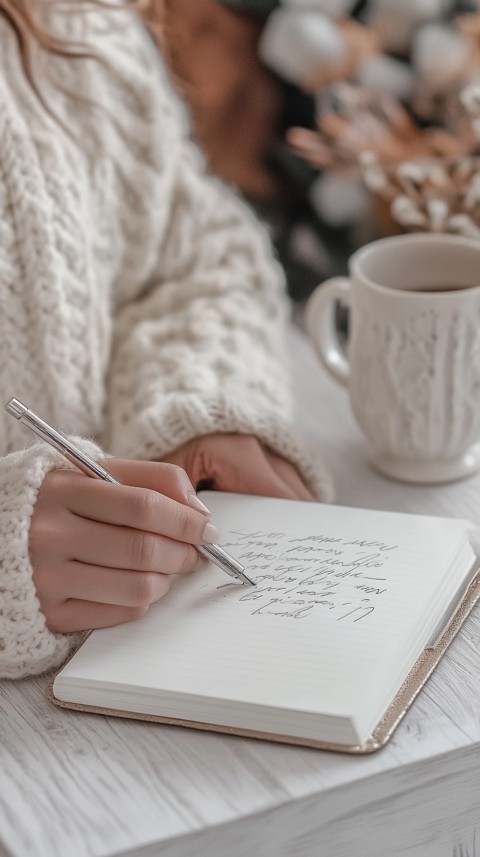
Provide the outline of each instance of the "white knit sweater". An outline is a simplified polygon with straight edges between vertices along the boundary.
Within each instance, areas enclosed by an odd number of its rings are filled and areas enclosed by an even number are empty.
[[[3,405],[13,394],[67,433],[95,439],[109,452],[123,457],[157,459],[194,436],[217,431],[252,433],[278,453],[294,462],[321,499],[329,497],[329,481],[320,464],[307,458],[292,429],[290,395],[282,362],[285,309],[280,271],[272,259],[265,231],[232,192],[204,173],[201,155],[187,140],[184,113],[171,92],[155,48],[138,24],[125,12],[100,12],[59,18],[54,24],[64,33],[87,40],[106,61],[38,58],[43,64],[42,91],[57,117],[70,128],[77,144],[68,138],[37,102],[23,76],[15,37],[0,18],[0,676],[14,678],[43,671],[59,663],[67,653],[73,638],[50,633],[38,605],[28,554],[29,524],[42,478],[61,458],[44,444],[32,442],[26,430],[3,411]]]

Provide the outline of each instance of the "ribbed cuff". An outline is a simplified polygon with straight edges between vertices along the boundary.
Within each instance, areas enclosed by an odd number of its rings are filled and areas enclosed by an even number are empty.
[[[253,435],[275,453],[291,462],[299,471],[305,482],[319,500],[330,503],[333,498],[333,487],[331,478],[320,457],[309,452],[294,426],[245,395],[245,401],[235,400],[222,396],[202,398],[196,395],[176,395],[174,401],[152,406],[139,414],[127,425],[122,425],[122,433],[113,438],[113,453],[127,458],[153,460],[160,459],[193,438],[212,433],[237,433]]]
[[[0,677],[13,679],[39,673],[56,666],[67,656],[69,650],[79,639],[78,634],[66,635],[53,634],[47,627],[34,586],[28,548],[30,524],[39,490],[46,474],[55,467],[72,467],[59,453],[42,443],[38,443],[0,459]],[[98,445],[84,439],[72,438],[73,442],[89,455],[97,459],[103,457]]]

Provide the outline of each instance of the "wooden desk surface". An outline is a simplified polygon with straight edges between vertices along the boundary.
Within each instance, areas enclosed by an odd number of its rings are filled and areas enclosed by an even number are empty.
[[[480,857],[480,613],[478,607],[387,747],[371,757],[356,758],[217,735],[59,710],[44,700],[45,678],[0,684],[0,857],[132,857],[386,857]],[[300,334],[294,331],[295,371],[303,392],[298,412],[310,440],[327,458],[335,475],[339,504],[480,519],[480,476],[442,487],[403,486],[376,475],[366,462],[367,448],[350,414],[346,393],[327,380]]]

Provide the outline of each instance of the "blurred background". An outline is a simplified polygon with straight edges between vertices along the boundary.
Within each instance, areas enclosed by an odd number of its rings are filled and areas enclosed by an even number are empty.
[[[280,258],[286,270],[291,298],[301,305],[321,279],[345,272],[347,258],[357,246],[382,235],[414,230],[455,232],[480,238],[480,18],[477,0],[205,0],[153,0],[149,13],[150,23],[156,25],[174,81],[190,105],[194,135],[206,154],[211,170],[236,186],[269,225]]]

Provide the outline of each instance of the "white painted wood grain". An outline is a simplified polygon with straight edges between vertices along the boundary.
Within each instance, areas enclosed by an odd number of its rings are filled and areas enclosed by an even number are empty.
[[[173,728],[63,711],[51,706],[44,698],[45,677],[16,683],[0,682],[0,857],[154,857],[344,857],[480,857],[480,611],[476,610],[387,747],[371,757],[357,758]],[[346,394],[324,377],[299,333],[293,332],[296,375],[302,392],[298,413],[313,446],[323,450],[337,480],[337,500],[343,504],[465,517],[479,517],[480,477],[436,488],[401,486],[374,473],[366,462],[367,448],[351,417]]]
[[[422,763],[409,773],[418,777],[418,788],[410,789],[407,783],[398,782],[395,772],[379,776],[374,783],[368,784],[357,811],[348,810],[349,787],[326,798],[335,817],[327,824],[323,816],[323,804],[316,796],[237,821],[214,830],[207,830],[165,843],[161,851],[151,845],[130,853],[138,857],[178,857],[195,857],[199,854],[220,855],[224,857],[352,857],[461,857],[478,857],[474,839],[480,832],[478,820],[478,806],[473,797],[477,783],[479,757],[477,752],[477,758],[455,766],[447,764],[440,757],[434,765]],[[464,792],[470,792],[472,796],[467,805],[461,800]],[[385,786],[385,796],[370,798]]]

